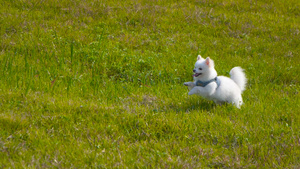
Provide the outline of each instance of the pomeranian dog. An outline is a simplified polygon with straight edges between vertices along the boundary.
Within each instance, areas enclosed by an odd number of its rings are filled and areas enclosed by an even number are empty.
[[[205,59],[198,55],[193,72],[194,82],[185,82],[184,85],[189,87],[189,96],[194,94],[199,95],[207,99],[212,100],[217,104],[220,104],[226,102],[230,103],[234,105],[238,108],[243,104],[242,93],[245,89],[247,81],[245,74],[243,69],[239,67],[235,67],[231,69],[230,74],[230,78],[223,76],[217,76],[217,73],[214,67],[214,61],[208,57]]]

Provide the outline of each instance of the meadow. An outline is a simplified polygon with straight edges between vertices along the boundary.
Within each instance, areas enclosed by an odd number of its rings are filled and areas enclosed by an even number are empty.
[[[170,0],[83,0],[2,0],[0,4],[0,168],[296,168],[300,168],[300,104],[299,100],[300,48],[300,2],[296,0],[247,0],[188,0],[184,1]],[[248,80],[248,84],[243,96],[244,104],[240,110],[229,104],[219,106],[198,96],[188,96],[188,89],[182,83],[192,80],[192,70],[198,54],[214,59],[218,75],[229,76],[230,69],[236,66],[244,67]]]

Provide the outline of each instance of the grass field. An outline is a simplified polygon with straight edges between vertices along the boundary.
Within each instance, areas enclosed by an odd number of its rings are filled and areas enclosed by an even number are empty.
[[[251,0],[247,1],[239,0],[192,0],[186,1],[164,0],[151,1],[141,0],[86,0],[82,1],[78,0],[5,0],[0,2],[0,168],[296,168],[300,168],[300,103],[299,99],[300,49],[300,2],[296,0]],[[229,70],[235,66],[244,67],[248,80],[248,86],[243,95],[244,104],[240,110],[229,104],[218,106],[197,96],[188,96],[188,90],[182,83],[192,80],[192,70],[198,54],[215,60],[216,69],[220,75],[229,76]]]

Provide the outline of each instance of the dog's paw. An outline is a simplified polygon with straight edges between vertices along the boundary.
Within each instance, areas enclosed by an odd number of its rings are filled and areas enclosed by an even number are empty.
[[[191,95],[196,94],[196,91],[192,89],[192,90],[189,91],[188,95]]]
[[[187,86],[194,87],[194,83],[192,82],[185,82],[184,85]]]
[[[188,94],[188,95],[192,95],[196,93],[190,91]]]

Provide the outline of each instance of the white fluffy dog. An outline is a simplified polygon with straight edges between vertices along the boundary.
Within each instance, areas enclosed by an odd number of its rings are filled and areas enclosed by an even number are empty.
[[[189,95],[196,94],[213,101],[218,104],[225,102],[232,103],[238,108],[243,104],[242,96],[241,95],[244,90],[246,86],[247,80],[244,73],[242,68],[238,67],[232,68],[230,72],[230,78],[223,76],[217,76],[217,73],[214,67],[214,61],[208,57],[205,59],[198,55],[197,62],[196,60],[194,71],[193,69],[194,75],[194,82],[185,82],[184,85],[188,86],[189,90]]]

